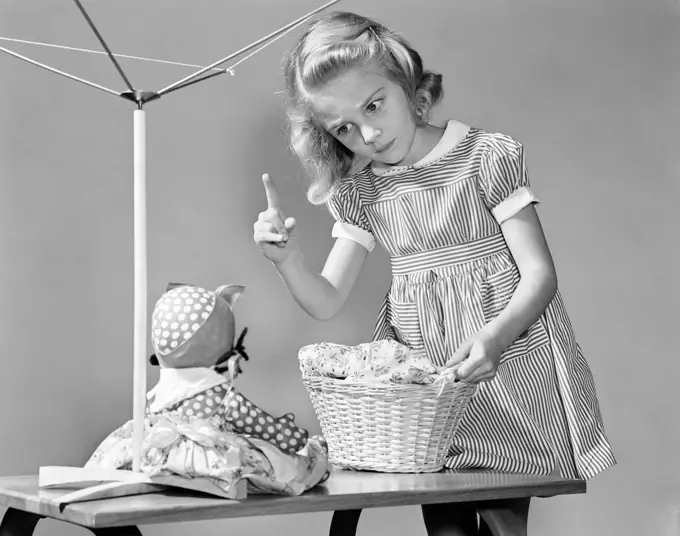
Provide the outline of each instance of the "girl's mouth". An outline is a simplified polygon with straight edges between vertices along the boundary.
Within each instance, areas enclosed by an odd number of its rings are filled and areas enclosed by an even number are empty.
[[[376,154],[381,154],[387,152],[393,145],[395,141],[394,139],[388,143],[378,150],[377,149]]]

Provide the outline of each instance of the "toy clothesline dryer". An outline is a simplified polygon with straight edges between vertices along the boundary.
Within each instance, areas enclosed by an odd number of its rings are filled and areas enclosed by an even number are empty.
[[[320,12],[341,0],[332,0],[290,23],[225,57],[157,91],[142,90],[134,87],[119,63],[86,10],[81,0],[73,0],[126,85],[125,91],[117,91],[44,64],[0,46],[0,51],[67,78],[133,102],[136,107],[133,112],[133,148],[134,259],[133,360],[133,462],[131,471],[113,471],[74,467],[49,466],[39,468],[39,487],[75,487],[80,489],[72,493],[73,497],[62,497],[63,502],[138,494],[156,491],[159,487],[140,471],[147,386],[146,374],[148,330],[147,307],[146,144],[146,128],[145,105],[154,101],[165,95],[225,73],[234,74],[233,68]],[[249,53],[228,68],[219,67],[245,53]],[[17,39],[4,40],[23,42]]]

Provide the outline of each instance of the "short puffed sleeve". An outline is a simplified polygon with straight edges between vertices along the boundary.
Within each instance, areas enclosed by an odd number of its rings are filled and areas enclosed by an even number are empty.
[[[365,247],[368,251],[372,251],[375,246],[375,238],[369,222],[363,209],[361,201],[353,180],[347,177],[338,186],[326,202],[329,211],[336,221],[333,227],[332,234],[333,238],[346,238],[358,243]]]
[[[530,186],[525,159],[524,147],[518,142],[509,136],[501,134],[492,134],[489,138],[481,159],[480,172],[480,190],[485,203],[499,224],[515,215],[530,204],[538,204],[539,200]]]

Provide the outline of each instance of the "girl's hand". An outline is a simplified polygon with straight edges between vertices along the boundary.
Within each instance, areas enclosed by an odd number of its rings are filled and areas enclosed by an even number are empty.
[[[292,251],[298,248],[295,226],[295,219],[291,217],[285,218],[281,209],[279,194],[272,180],[268,174],[264,174],[262,178],[267,198],[268,206],[267,210],[259,214],[258,219],[254,224],[254,240],[264,256],[276,264],[280,264],[288,258]]]
[[[490,381],[495,377],[503,349],[499,342],[491,335],[483,331],[480,331],[462,343],[451,358],[446,362],[446,367],[456,367],[455,376],[462,381],[470,383],[476,383],[486,381]]]

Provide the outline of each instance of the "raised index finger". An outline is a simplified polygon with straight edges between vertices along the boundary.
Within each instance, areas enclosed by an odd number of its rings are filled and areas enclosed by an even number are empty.
[[[264,174],[262,177],[263,182],[267,199],[268,208],[277,210],[280,209],[280,199],[279,194],[274,183],[269,174]]]

